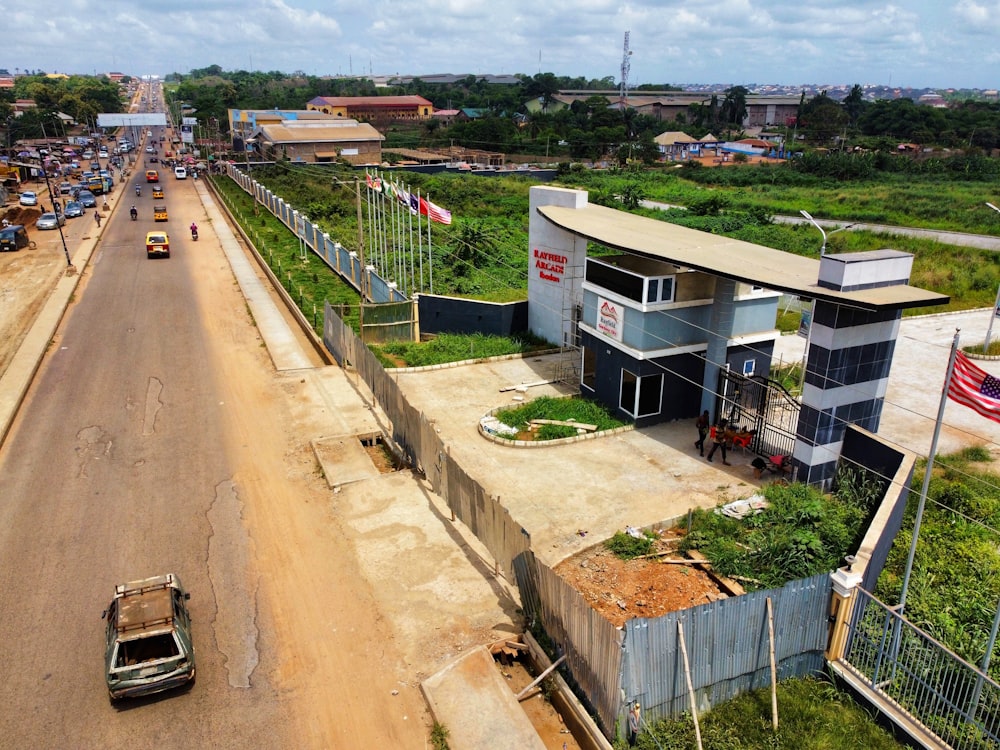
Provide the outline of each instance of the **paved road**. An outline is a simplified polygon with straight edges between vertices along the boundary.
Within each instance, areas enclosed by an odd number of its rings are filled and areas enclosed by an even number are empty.
[[[847,221],[819,219],[814,217],[815,222],[827,230],[850,231],[866,231],[878,234],[905,236],[933,240],[946,244],[1000,251],[1000,237],[959,232],[905,227],[860,222],[852,223]],[[790,224],[810,224],[810,220],[800,216],[775,215],[771,218],[775,223]],[[643,207],[662,210],[686,208],[683,206],[652,201],[642,201]]]

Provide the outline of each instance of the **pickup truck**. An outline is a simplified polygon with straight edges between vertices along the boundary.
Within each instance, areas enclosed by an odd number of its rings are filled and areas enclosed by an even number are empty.
[[[113,599],[101,617],[106,620],[106,681],[111,701],[156,693],[189,683],[195,679],[195,658],[191,630],[191,621],[186,602],[190,597],[175,574],[167,574],[116,585]]]

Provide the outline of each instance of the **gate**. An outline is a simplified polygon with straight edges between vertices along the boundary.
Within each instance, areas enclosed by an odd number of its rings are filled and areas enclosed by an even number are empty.
[[[721,370],[718,393],[719,399],[718,416],[735,425],[744,426],[754,434],[749,448],[754,453],[765,456],[793,454],[801,403],[776,381],[760,376],[749,377],[731,371]]]

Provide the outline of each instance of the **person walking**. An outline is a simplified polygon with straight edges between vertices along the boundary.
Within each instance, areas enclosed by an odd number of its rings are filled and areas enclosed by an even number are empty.
[[[102,226],[101,225],[101,217],[99,212],[95,207],[94,216],[97,226],[98,227]]]
[[[699,449],[700,455],[704,457],[704,443],[709,434],[710,422],[709,411],[705,410],[696,420],[696,427],[698,434],[698,439],[695,443],[695,447]]]
[[[727,460],[727,447],[726,443],[727,439],[727,420],[721,419],[713,428],[714,433],[711,437],[713,444],[711,449],[706,457],[709,462],[713,462],[713,457],[717,450],[721,448],[722,460],[724,465],[730,465]]]

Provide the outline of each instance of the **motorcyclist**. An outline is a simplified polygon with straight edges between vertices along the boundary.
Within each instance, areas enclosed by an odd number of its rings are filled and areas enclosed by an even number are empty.
[[[138,215],[137,209],[135,205],[133,205],[130,210],[130,214],[133,221],[137,219],[137,213]]]
[[[196,238],[198,235],[198,228],[196,224],[197,223],[192,222],[190,226],[190,230],[191,232],[192,238]]]
[[[136,196],[140,196],[141,194],[141,188],[139,184],[135,184],[135,190]]]

